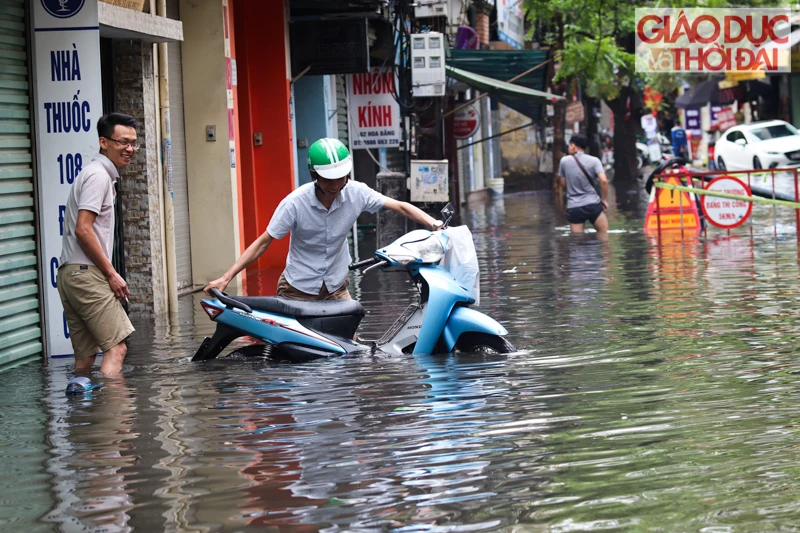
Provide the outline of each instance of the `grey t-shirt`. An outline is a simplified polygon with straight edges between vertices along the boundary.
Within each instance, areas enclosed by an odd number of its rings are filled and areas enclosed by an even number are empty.
[[[572,155],[566,155],[560,161],[558,175],[566,178],[567,198],[567,208],[571,208],[600,203],[601,199],[593,185],[580,168]],[[574,154],[579,158],[580,162],[595,182],[597,184],[599,174],[604,172],[603,166],[600,160],[593,156],[581,152]]]
[[[114,205],[116,194],[114,184],[119,176],[117,169],[107,157],[98,153],[90,163],[77,176],[70,190],[66,205],[60,265],[71,264],[94,265],[78,243],[75,231],[79,210],[89,210],[97,215],[92,227],[105,256],[111,261],[113,246],[115,218]]]

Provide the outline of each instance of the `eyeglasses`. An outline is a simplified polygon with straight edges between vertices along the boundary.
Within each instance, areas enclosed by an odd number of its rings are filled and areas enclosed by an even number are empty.
[[[132,141],[122,141],[109,137],[103,137],[109,140],[113,141],[118,144],[123,148],[127,148],[130,147],[135,150],[137,150],[139,146],[138,140]]]

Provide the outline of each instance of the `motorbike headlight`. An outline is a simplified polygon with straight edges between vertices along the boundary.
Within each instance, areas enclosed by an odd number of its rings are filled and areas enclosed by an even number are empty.
[[[417,252],[423,263],[435,263],[444,257],[445,252],[443,244],[435,235],[431,235],[430,237],[421,242],[417,243]]]

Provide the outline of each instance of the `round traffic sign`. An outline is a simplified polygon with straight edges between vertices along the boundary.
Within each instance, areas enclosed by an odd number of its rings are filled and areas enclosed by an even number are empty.
[[[729,229],[737,227],[748,219],[752,211],[752,202],[706,195],[703,195],[702,204],[703,213],[710,223],[717,227]],[[731,176],[722,176],[711,181],[705,189],[740,196],[751,196],[751,192],[748,186],[739,179]]]
[[[472,104],[457,111],[454,116],[453,125],[453,135],[458,139],[465,139],[474,135],[478,130],[480,123],[480,114],[476,105]]]

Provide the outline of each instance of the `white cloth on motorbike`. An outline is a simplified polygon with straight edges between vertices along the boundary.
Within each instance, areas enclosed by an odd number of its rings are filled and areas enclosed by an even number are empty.
[[[478,306],[480,301],[480,271],[472,234],[467,226],[448,227],[443,232],[448,238],[448,248],[439,265],[446,270],[475,298],[475,305]]]
[[[652,142],[648,145],[650,160],[655,163],[660,162],[662,155],[661,149],[660,145],[656,142]]]
[[[647,140],[655,138],[657,133],[658,123],[656,117],[649,113],[642,116],[640,122],[641,126],[645,133]]]
[[[269,235],[278,240],[290,233],[290,243],[284,275],[289,284],[300,291],[314,295],[318,294],[324,283],[331,294],[343,285],[348,273],[348,266],[351,261],[347,241],[347,235],[360,214],[365,211],[375,213],[382,207],[388,198],[362,183],[350,180],[327,210],[316,197],[314,183],[308,183],[295,190],[282,200],[275,211],[267,228]]]

